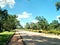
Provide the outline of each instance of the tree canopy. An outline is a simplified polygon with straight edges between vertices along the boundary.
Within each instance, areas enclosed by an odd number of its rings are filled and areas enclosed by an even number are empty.
[[[50,29],[56,30],[60,30],[60,22],[59,24],[58,20],[54,20],[50,23],[47,22],[49,21],[45,20],[47,19],[42,16],[36,16],[36,18],[35,19],[39,21],[36,23],[29,23],[31,24],[27,23],[26,22],[25,28],[28,29],[41,30],[41,29],[44,30],[52,30]]]
[[[5,30],[9,31],[14,29],[17,28],[18,25],[20,25],[19,21],[16,19],[18,17],[16,15],[12,15],[8,14],[8,10],[4,9],[3,11],[0,7],[0,32],[4,31]]]
[[[60,2],[56,2],[55,6],[56,4],[56,9],[59,10],[60,8]]]

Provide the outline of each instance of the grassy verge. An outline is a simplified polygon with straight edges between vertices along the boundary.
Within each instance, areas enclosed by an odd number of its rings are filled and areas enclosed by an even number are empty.
[[[5,31],[5,32],[0,33],[0,45],[5,45],[8,40],[10,37],[11,36],[15,33],[13,32],[9,32]]]
[[[24,30],[33,32],[37,32],[42,33],[51,34],[60,35],[60,30],[36,30],[28,29],[24,29]]]

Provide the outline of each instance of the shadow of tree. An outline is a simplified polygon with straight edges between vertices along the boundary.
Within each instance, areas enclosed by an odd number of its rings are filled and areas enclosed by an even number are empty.
[[[60,45],[60,39],[54,38],[45,37],[41,36],[35,36],[37,35],[33,36],[31,35],[32,36],[25,35],[23,36],[22,37],[25,44],[26,45]]]

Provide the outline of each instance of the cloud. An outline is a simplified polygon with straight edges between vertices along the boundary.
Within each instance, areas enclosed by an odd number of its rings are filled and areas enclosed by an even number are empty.
[[[22,14],[17,14],[18,17],[16,18],[19,20],[24,18],[28,18],[33,14],[26,12],[22,12]]]
[[[59,20],[60,16],[60,14],[58,17],[57,15],[57,20]]]
[[[32,20],[33,23],[37,23],[39,21],[37,20]]]
[[[13,7],[15,3],[15,0],[0,0],[0,7],[3,8],[8,5],[10,8],[14,8]]]

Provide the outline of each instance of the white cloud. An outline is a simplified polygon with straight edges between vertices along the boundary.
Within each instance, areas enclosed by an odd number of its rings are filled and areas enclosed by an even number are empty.
[[[18,17],[16,18],[19,20],[24,18],[28,18],[33,14],[26,12],[22,12],[22,14],[17,14]]]
[[[6,6],[7,4],[10,8],[14,8],[13,7],[15,3],[15,1],[13,0],[0,0],[0,7],[2,8]]]
[[[37,23],[39,21],[37,20],[32,20],[33,23]]]
[[[60,14],[58,17],[57,15],[57,20],[59,20],[60,16]]]

